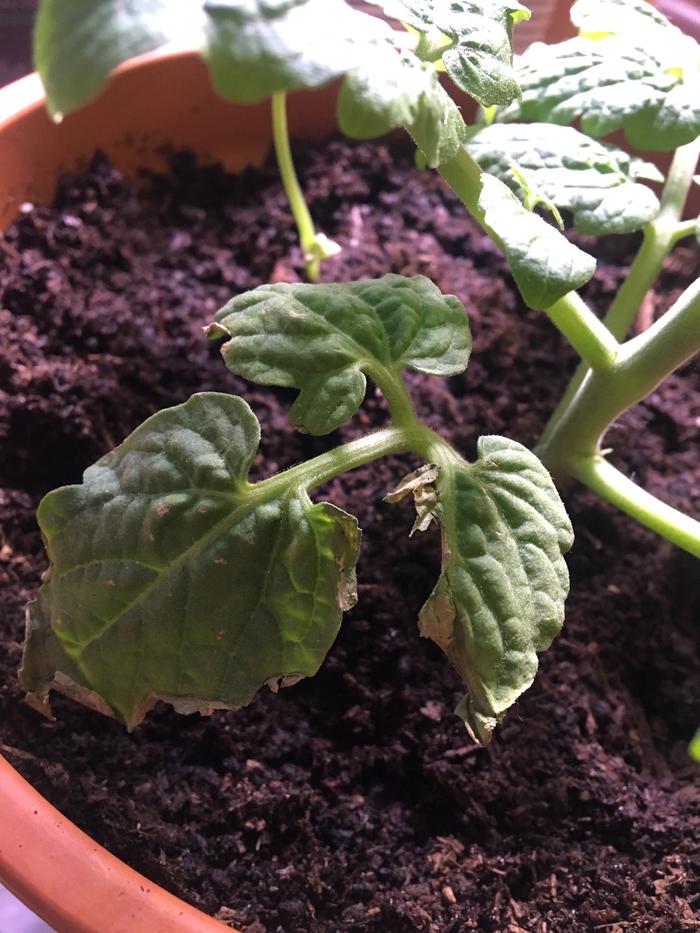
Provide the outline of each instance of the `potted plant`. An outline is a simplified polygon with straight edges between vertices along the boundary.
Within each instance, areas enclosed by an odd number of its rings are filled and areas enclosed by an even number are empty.
[[[338,430],[359,408],[368,374],[382,392],[393,422],[389,429],[371,432],[253,485],[246,478],[259,432],[247,404],[231,396],[209,392],[155,415],[85,476],[84,483],[48,495],[39,514],[53,562],[52,573],[31,613],[22,678],[36,705],[43,706],[52,687],[135,726],[158,697],[185,712],[243,705],[263,681],[276,689],[315,672],[337,631],[341,609],[353,604],[358,537],[355,519],[327,503],[312,506],[306,491],[382,455],[410,451],[424,462],[387,495],[390,502],[413,495],[418,513],[414,531],[440,524],[443,546],[438,583],[420,613],[420,630],[444,650],[469,690],[458,709],[472,737],[485,744],[511,704],[533,680],[538,657],[561,625],[568,578],[562,556],[571,543],[568,521],[547,472],[525,447],[498,437],[483,438],[472,465],[415,413],[401,370],[455,377],[469,362],[470,336],[461,305],[422,278],[393,276],[342,284],[264,286],[246,291],[220,309],[208,335],[224,339],[224,359],[234,372],[254,381],[294,387],[301,393],[292,410],[293,423],[313,436]],[[625,106],[610,112],[608,79],[591,87],[589,75],[625,44],[627,24],[608,19],[603,37],[597,5],[579,2],[574,14],[582,37],[526,56],[513,74],[506,47],[513,23],[527,14],[515,3],[492,14],[461,11],[455,17],[395,6],[420,37],[413,53],[396,50],[394,36],[355,40],[363,53],[349,70],[339,97],[341,126],[355,136],[373,136],[406,124],[424,163],[435,165],[469,211],[505,254],[523,300],[548,316],[584,360],[537,449],[555,476],[574,476],[639,520],[697,556],[698,522],[641,491],[607,462],[599,442],[608,425],[696,351],[698,300],[692,286],[644,333],[621,344],[671,246],[694,230],[680,215],[697,159],[696,117],[686,98],[688,71],[650,57],[649,46],[679,35],[643,4],[622,4],[646,42],[644,86],[655,90],[650,103],[618,81]],[[561,223],[559,209],[568,210],[583,233],[629,233],[644,227],[642,248],[603,326],[574,290],[590,280],[595,262],[535,212],[541,204]],[[637,146],[678,150],[660,202],[638,179],[656,177],[652,167],[563,125],[578,116],[597,135],[622,127]],[[436,62],[483,104],[483,122],[468,131],[438,82]],[[210,12],[217,26],[207,52],[215,74],[228,24],[224,6]],[[561,79],[574,57],[587,91],[572,103]],[[300,81],[298,61],[270,91],[279,95]],[[471,37],[488,22],[490,39],[475,48]],[[192,601],[181,586],[183,572],[199,595]],[[448,884],[442,898],[452,908],[454,892]],[[217,79],[225,90],[230,58]],[[403,85],[415,80],[415,97]]]

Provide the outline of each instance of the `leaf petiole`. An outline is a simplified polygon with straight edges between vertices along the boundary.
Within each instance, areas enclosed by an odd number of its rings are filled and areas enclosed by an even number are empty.
[[[700,153],[700,138],[676,150],[662,194],[660,211],[656,218],[644,227],[643,242],[621,287],[603,320],[605,326],[616,339],[623,340],[634,323],[644,298],[659,276],[664,262],[675,243],[695,231],[695,222],[681,223],[680,219]],[[546,426],[540,442],[543,447],[548,443],[578,392],[588,371],[587,362],[584,358],[577,368],[565,393]]]
[[[696,557],[700,557],[700,522],[670,506],[644,490],[599,455],[590,457],[575,458],[570,468],[572,475],[594,492],[645,526]]]

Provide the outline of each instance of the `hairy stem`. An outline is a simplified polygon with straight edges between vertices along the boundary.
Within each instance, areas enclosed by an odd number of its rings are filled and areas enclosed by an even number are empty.
[[[680,219],[697,164],[700,148],[700,139],[678,149],[674,156],[661,198],[660,210],[655,220],[646,225],[642,244],[617,295],[603,321],[604,325],[617,340],[624,340],[637,316],[644,298],[657,279],[667,256],[679,239],[693,232],[694,224],[681,224]],[[547,444],[580,388],[589,369],[589,361],[582,355],[583,360],[576,370],[559,404],[548,422],[541,439],[541,445]]]
[[[644,490],[600,456],[576,458],[571,465],[571,473],[589,488],[643,525],[695,556],[700,558],[700,522],[668,505]]]
[[[312,281],[317,281],[320,273],[320,258],[314,254],[317,235],[311,215],[308,208],[297,176],[292,157],[289,139],[286,106],[286,93],[279,92],[272,95],[272,122],[274,146],[280,174],[296,225],[300,242],[304,256],[307,276]]]
[[[603,324],[590,311],[576,292],[571,292],[563,297],[548,309],[546,313],[586,363],[593,369],[607,369],[613,364],[618,354],[619,346],[616,340]]]
[[[373,370],[368,368],[367,373],[380,388],[387,402],[392,420],[392,426],[339,446],[312,459],[296,465],[280,473],[254,484],[255,491],[265,498],[276,495],[279,489],[288,489],[290,485],[303,487],[308,491],[342,474],[385,456],[409,452],[415,453],[425,461],[432,461],[442,464],[462,459],[446,440],[420,421],[415,411],[411,397],[400,374],[384,368]]]
[[[587,373],[579,391],[549,439],[540,445],[537,452],[551,471],[558,475],[571,471],[571,466],[577,458],[597,456],[600,452],[600,442],[606,430],[620,414],[644,398],[670,373],[700,350],[700,278],[683,293],[669,311],[645,332],[622,345],[615,364],[609,370]]]
[[[459,458],[447,442],[425,425],[419,423],[409,428],[393,427],[381,430],[339,446],[312,459],[296,465],[280,473],[254,484],[252,489],[264,499],[275,497],[280,491],[295,487],[302,487],[309,491],[344,473],[358,468],[377,459],[394,454],[411,452],[428,461]]]

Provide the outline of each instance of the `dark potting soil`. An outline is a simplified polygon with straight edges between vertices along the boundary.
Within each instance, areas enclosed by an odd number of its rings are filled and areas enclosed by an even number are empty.
[[[303,437],[290,431],[285,417],[291,394],[248,385],[230,374],[200,330],[227,297],[264,281],[294,278],[301,260],[281,188],[272,169],[232,177],[179,154],[166,174],[150,177],[141,194],[99,157],[85,174],[64,179],[52,209],[25,207],[3,242],[0,255],[0,531],[1,751],[61,810],[116,854],[184,899],[247,931],[668,931],[696,929],[700,922],[700,792],[685,746],[700,720],[698,564],[577,487],[567,496],[578,539],[570,558],[572,588],[565,630],[541,662],[540,674],[487,749],[476,749],[451,711],[461,688],[438,648],[418,638],[416,616],[437,575],[439,542],[433,532],[408,538],[412,508],[385,505],[381,498],[414,463],[409,458],[388,460],[331,483],[323,494],[356,515],[365,531],[359,571],[359,599],[319,675],[276,696],[264,690],[245,711],[184,718],[162,705],[130,736],[119,725],[57,697],[53,724],[25,706],[16,680],[25,605],[46,564],[33,513],[41,495],[58,484],[80,481],[82,471],[155,410],[206,388],[241,393],[263,422],[263,446],[254,468],[259,477],[385,422],[385,408],[372,388],[360,415],[330,438]],[[437,177],[414,170],[409,152],[400,149],[335,142],[299,154],[303,181],[320,228],[343,244],[344,254],[324,267],[327,280],[421,272],[464,301],[476,343],[468,372],[450,380],[408,376],[420,414],[470,454],[479,434],[499,432],[533,445],[565,382],[574,358],[545,318],[522,307],[496,249],[481,235]],[[698,369],[688,365],[608,434],[615,460],[652,492],[695,514],[700,510]],[[601,252],[599,271],[587,295],[600,311],[624,276],[634,238],[585,244]],[[671,257],[647,316],[662,312],[700,269],[698,246],[681,246]]]

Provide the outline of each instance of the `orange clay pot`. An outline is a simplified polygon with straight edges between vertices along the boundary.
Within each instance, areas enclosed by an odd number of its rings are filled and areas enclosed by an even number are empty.
[[[63,816],[34,790],[4,759],[0,758],[0,881],[59,933],[206,933],[222,933],[230,929],[180,900],[133,870],[96,843]]]

